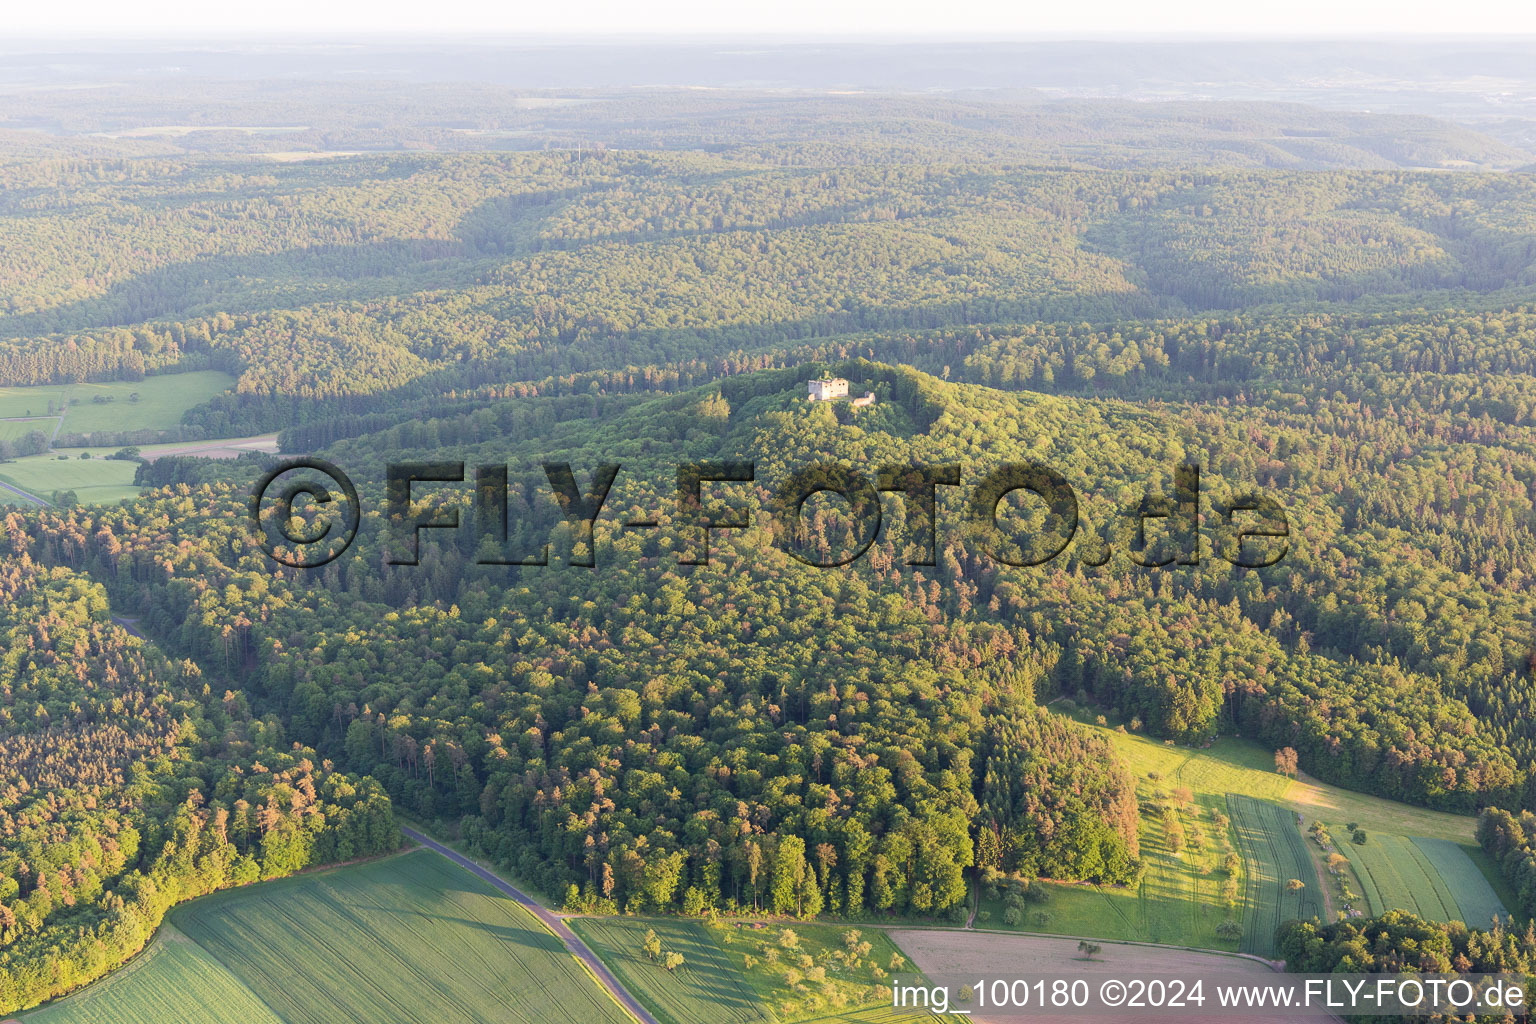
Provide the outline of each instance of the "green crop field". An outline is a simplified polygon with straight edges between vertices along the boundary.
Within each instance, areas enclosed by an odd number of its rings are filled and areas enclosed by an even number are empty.
[[[0,479],[49,502],[54,491],[73,490],[81,503],[104,503],[137,496],[141,490],[132,484],[138,463],[100,458],[80,459],[72,451],[67,458],[60,458],[60,454],[30,456],[0,464]],[[6,495],[0,493],[0,501],[8,500]]]
[[[1372,914],[1379,914],[1391,909],[1405,909],[1425,918],[1444,921],[1459,920],[1477,929],[1490,927],[1494,915],[1509,916],[1507,905],[1489,879],[1485,856],[1478,848],[1441,839],[1407,837],[1370,832],[1364,846],[1344,842],[1339,845],[1350,858]]]
[[[1419,848],[1411,841],[1401,836],[1369,833],[1367,844],[1341,843],[1352,863],[1363,888],[1363,893],[1373,915],[1392,909],[1406,909],[1430,920],[1447,921],[1458,919],[1460,915],[1456,901],[1440,875]]]
[[[520,906],[472,874],[429,851],[419,852],[215,894],[175,909],[170,921],[195,949],[160,966],[155,960],[28,1017],[25,1024],[82,1024],[173,1021],[159,1009],[173,996],[182,1005],[181,986],[188,977],[198,998],[230,1010],[195,1019],[213,1024],[397,1024],[401,1021],[431,1021],[437,1024],[567,1021],[628,1024],[630,1018],[596,984],[561,942]],[[244,999],[266,1005],[246,1016]]]
[[[1512,913],[1511,908],[1519,906],[1518,894],[1493,858],[1479,846],[1471,845],[1460,845],[1462,852],[1479,871],[1483,878],[1506,913]],[[1456,887],[1454,883],[1448,882],[1455,893]]]
[[[261,999],[210,955],[171,926],[164,926],[150,946],[128,965],[74,996],[24,1016],[25,1024],[254,1024],[284,1024]]]
[[[1475,928],[1490,927],[1494,916],[1507,917],[1509,912],[1481,869],[1470,856],[1467,848],[1444,840],[1415,838],[1413,844],[1448,890],[1453,900],[1458,919]]]
[[[871,1022],[909,1018],[872,999],[880,979],[873,966],[889,972],[892,956],[901,952],[881,931],[848,926],[814,925],[789,922],[758,929],[739,927],[734,923],[708,924],[694,919],[574,918],[570,924],[617,977],[664,1024],[746,1024],[812,1020],[831,1022]],[[645,931],[654,929],[664,951],[682,953],[685,964],[671,974],[642,951]],[[844,937],[852,927],[870,947],[852,964],[843,955],[847,948]],[[798,939],[793,949],[784,948],[778,939],[787,926]],[[786,983],[786,972],[793,970],[805,977],[792,990]],[[765,957],[763,946],[778,950]]]
[[[1232,822],[1247,871],[1242,952],[1273,957],[1275,933],[1285,920],[1322,918],[1321,883],[1292,811],[1275,803],[1232,793],[1228,799]],[[1287,883],[1299,879],[1305,886],[1298,891],[1291,891]]]
[[[198,371],[149,377],[139,381],[0,388],[0,418],[50,416],[62,410],[64,417],[61,434],[87,434],[98,431],[164,430],[176,427],[186,411],[233,387],[235,378],[221,371]],[[54,421],[40,418],[24,426],[52,435]]]

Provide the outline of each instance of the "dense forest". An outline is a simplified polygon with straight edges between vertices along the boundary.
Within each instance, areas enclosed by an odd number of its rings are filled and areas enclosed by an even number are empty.
[[[284,726],[274,718],[256,718],[242,694],[219,687],[191,661],[169,658],[110,619],[104,588],[62,568],[47,569],[16,553],[12,522],[0,531],[10,553],[0,573],[0,628],[6,650],[0,674],[0,1013],[27,1007],[93,980],[144,946],[172,904],[216,889],[281,876],[315,865],[392,850],[401,843],[389,799],[378,783],[345,775],[312,750],[286,740]]]
[[[1504,974],[1529,977],[1536,971],[1536,923],[1520,931],[1499,926],[1488,931],[1471,930],[1459,922],[1446,923],[1424,920],[1408,912],[1393,910],[1379,918],[1347,920],[1323,927],[1314,922],[1292,922],[1282,928],[1281,951],[1290,971],[1317,974]],[[1426,1020],[1517,1020],[1508,1011],[1461,1017],[1413,1015],[1348,1015],[1345,1020],[1403,1023]]]
[[[1256,106],[1212,112],[901,101],[696,106],[672,96],[644,119],[628,99],[538,115],[553,141],[582,124],[583,144],[513,152],[391,152],[294,163],[100,141],[0,160],[0,386],[124,380],[197,369],[228,370],[238,383],[153,437],[106,429],[78,439],[105,446],[279,432],[283,452],[323,455],[357,481],[363,526],[349,551],[320,570],[287,569],[267,557],[245,520],[251,487],[274,459],[165,457],[138,466],[142,497],[112,505],[11,510],[0,527],[0,629],[0,1012],[70,989],[133,953],[177,899],[396,846],[392,807],[455,827],[473,848],[570,906],[597,910],[961,916],[968,868],[1117,885],[1142,871],[1134,785],[1105,742],[1049,708],[1062,697],[1166,741],[1194,745],[1233,733],[1297,752],[1302,771],[1352,789],[1485,818],[1482,839],[1535,911],[1536,724],[1536,385],[1536,178],[1524,173],[1425,173],[1420,165],[1512,166],[1501,145],[1443,126]],[[1077,495],[1077,528],[1060,556],[1041,566],[1008,565],[993,536],[966,526],[979,481],[1010,463],[1059,472]],[[1530,941],[1387,919],[1298,928],[1286,939],[1308,964],[1407,933],[1441,960],[1526,965]],[[465,481],[416,491],[466,525],[421,533],[419,564],[393,564],[386,467],[406,461],[465,463]],[[881,527],[869,537],[837,496],[811,498],[795,527],[775,491],[798,472],[827,463],[880,484]],[[750,480],[713,485],[708,504],[746,514],[747,527],[703,533],[677,499],[679,465],[751,462]],[[1287,517],[1283,557],[1245,569],[1222,523],[1248,495],[1263,495]],[[1200,466],[1193,559],[1164,557],[1175,536],[1142,514],[1169,504],[1182,466]],[[619,467],[594,528],[555,497],[548,467],[566,464],[583,490],[603,465]],[[898,484],[911,466],[950,467],[959,483],[936,487],[932,557],[924,557],[922,508]],[[1017,491],[996,506],[1008,538],[1041,535],[1046,510]],[[477,515],[475,471],[503,470],[505,527]],[[805,402],[806,379],[841,375],[871,406]],[[1256,140],[1289,124],[1307,129],[1272,160]],[[48,445],[21,432],[0,459]]]
[[[1525,809],[1517,815],[1501,808],[1489,807],[1479,817],[1477,837],[1480,844],[1492,857],[1519,900],[1519,911],[1522,916],[1536,917],[1536,815]]]

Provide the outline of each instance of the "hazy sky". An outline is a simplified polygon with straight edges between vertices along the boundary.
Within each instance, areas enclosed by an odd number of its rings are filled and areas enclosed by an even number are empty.
[[[1123,33],[1192,33],[1288,35],[1409,33],[1536,34],[1536,3],[1525,0],[1115,0],[770,0],[294,0],[9,0],[3,16],[5,33],[208,34],[258,31],[325,34],[371,32],[650,34],[673,36],[686,33],[733,34],[755,33],[863,35],[916,34],[962,37]]]

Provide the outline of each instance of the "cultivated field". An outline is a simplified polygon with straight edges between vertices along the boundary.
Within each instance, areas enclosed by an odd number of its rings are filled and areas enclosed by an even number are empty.
[[[38,429],[51,436],[55,420],[42,418],[63,412],[62,434],[87,434],[97,431],[166,430],[178,426],[185,412],[235,385],[235,378],[221,371],[199,371],[149,377],[138,381],[0,388],[0,417],[39,417],[29,429]],[[54,412],[48,413],[51,402]]]
[[[789,1021],[868,1022],[891,1019],[891,1008],[875,995],[882,974],[891,971],[893,955],[904,955],[881,929],[780,922],[760,929],[686,919],[575,918],[569,923],[625,986],[664,1024],[769,1024]],[[645,931],[654,929],[664,951],[681,952],[685,964],[670,974],[642,950]],[[858,943],[868,943],[868,949],[853,950],[856,967],[849,961],[848,931],[858,931]],[[794,948],[785,947],[780,939],[786,927],[795,934]],[[795,986],[789,987],[787,973],[794,972]]]
[[[1460,920],[1474,927],[1487,928],[1495,914],[1505,916],[1508,912],[1482,872],[1461,846],[1444,840],[1422,839],[1409,840],[1396,835],[1371,835],[1365,845],[1341,843],[1353,863],[1372,914],[1379,914],[1391,909],[1407,909],[1424,918],[1442,921]]]
[[[765,1006],[748,979],[740,956],[729,958],[724,947],[716,941],[709,926],[695,921],[671,920],[644,921],[620,918],[585,918],[570,921],[572,927],[629,991],[666,1024],[699,1024],[741,1022],[770,1022],[775,1019],[771,1009]],[[642,952],[643,937],[648,928],[655,930],[664,950],[682,953],[686,964],[672,974]]]
[[[1227,798],[1233,825],[1246,869],[1243,924],[1242,952],[1274,957],[1276,931],[1285,920],[1323,918],[1321,882],[1292,811],[1277,804],[1231,793]],[[1289,882],[1300,881],[1303,888],[1293,890]]]
[[[142,491],[132,483],[138,465],[133,462],[105,458],[121,450],[121,446],[83,448],[60,448],[49,454],[24,457],[0,464],[0,478],[46,501],[58,490],[73,490],[82,504],[107,503],[138,496]],[[276,434],[240,438],[212,439],[193,442],[176,442],[139,446],[140,456],[148,462],[166,456],[177,455],[222,459],[252,452],[273,452],[277,451]],[[0,503],[10,499],[0,492]]]
[[[1466,848],[1444,840],[1416,838],[1413,842],[1447,886],[1454,899],[1459,912],[1458,919],[1474,928],[1485,928],[1490,926],[1495,915],[1504,918],[1510,913]],[[1472,852],[1481,853],[1476,847]]]
[[[182,1020],[163,1011],[169,1000],[187,1006],[185,988],[216,1009],[208,1015],[186,1018],[202,1024],[394,1024],[404,1021],[430,1021],[434,1024],[540,1024],[557,1021],[627,1024],[629,1017],[602,991],[560,941],[511,899],[433,852],[419,852],[219,893],[175,909],[170,920],[192,946],[186,953],[118,976],[27,1018],[53,1024],[158,1024]]]
[[[25,1024],[240,1024],[284,1024],[260,998],[209,954],[168,924],[138,958],[74,996],[24,1016]]]
[[[1133,972],[1178,975],[1229,976],[1236,980],[1256,983],[1275,976],[1268,967],[1249,959],[1218,953],[1104,942],[1104,949],[1092,960],[1084,960],[1073,939],[980,932],[897,930],[891,936],[909,954],[915,966],[932,980],[1054,974],[1085,979],[1096,985],[1095,975],[1123,977]],[[1065,1019],[1077,1024],[1128,1024],[1142,1020],[1173,1021],[1176,1016],[1142,1017],[1123,1011],[1107,1016],[1075,1015]],[[1291,1024],[1292,1016],[1243,1015],[1243,1024]],[[1026,1018],[1018,1015],[991,1016],[979,1011],[971,1021],[1016,1024]]]
[[[109,454],[117,449],[92,449],[92,459],[78,459],[79,450],[63,450],[56,454],[31,456],[0,464],[0,479],[45,501],[51,501],[54,491],[73,490],[81,503],[107,503],[138,496],[140,489],[132,484],[138,464],[134,462],[93,457],[97,451]],[[7,500],[3,494],[0,500]]]
[[[207,439],[199,441],[178,442],[141,446],[140,456],[150,463],[165,456],[194,456],[200,458],[229,459],[253,452],[274,453],[278,451],[277,433],[238,438]]]
[[[1363,888],[1363,894],[1372,913],[1379,914],[1391,909],[1407,909],[1428,920],[1449,921],[1460,917],[1456,901],[1436,870],[1413,842],[1400,836],[1372,834],[1365,845],[1343,843]]]

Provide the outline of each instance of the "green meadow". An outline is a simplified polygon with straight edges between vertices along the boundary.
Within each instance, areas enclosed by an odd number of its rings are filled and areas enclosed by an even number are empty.
[[[93,457],[89,459],[78,458],[78,450],[65,450],[52,454],[29,456],[0,464],[0,479],[49,502],[55,491],[73,490],[81,504],[106,503],[137,496],[141,490],[133,484],[137,462],[101,458],[97,453],[112,451],[104,449],[92,449]],[[0,501],[8,500],[6,494],[0,494]]]
[[[1338,897],[1365,866],[1344,825],[1351,823],[1365,829],[1373,846],[1365,856],[1386,888],[1359,881],[1371,912],[1394,906],[1444,919],[1447,913],[1482,922],[1508,905],[1472,840],[1474,818],[1413,807],[1302,778],[1293,780],[1274,771],[1274,753],[1246,740],[1226,736],[1199,750],[1084,721],[1108,741],[1137,780],[1144,873],[1138,885],[1125,887],[1043,882],[1015,925],[1004,922],[1004,900],[980,891],[977,927],[1271,953],[1275,927],[1289,916],[1326,917],[1331,891],[1333,913],[1345,905]],[[1324,821],[1351,862],[1339,880],[1318,869],[1326,853],[1312,850],[1302,832],[1314,821]],[[1417,885],[1391,875],[1387,863],[1413,863]],[[1216,934],[1227,921],[1242,925],[1242,939]],[[1240,855],[1236,872],[1225,871],[1228,852]],[[1304,883],[1300,891],[1287,888],[1292,878]]]
[[[231,388],[235,378],[220,371],[198,371],[150,377],[140,381],[0,388],[0,441],[14,442],[35,431],[64,442],[77,435],[100,432],[169,431],[178,427],[184,412]],[[0,480],[49,502],[56,491],[74,491],[81,504],[108,503],[140,494],[133,482],[135,463],[101,459],[122,445],[84,449],[71,447],[0,462]],[[22,500],[0,492],[0,503]],[[87,451],[92,458],[78,458]]]
[[[46,439],[53,435],[57,417],[44,419],[0,420],[0,441],[11,442],[19,441],[30,433],[40,433]]]
[[[55,424],[49,417],[63,416],[62,434],[87,434],[98,431],[169,430],[179,425],[183,413],[234,386],[235,378],[221,371],[210,370],[152,376],[139,381],[111,382],[0,388],[0,418],[37,417],[31,424],[7,423],[7,434],[14,434],[17,427],[40,430],[51,436]]]
[[[1371,912],[1376,915],[1395,908],[1407,909],[1426,919],[1443,921],[1460,920],[1476,928],[1489,928],[1494,914],[1504,917],[1509,913],[1485,876],[1461,846],[1444,840],[1412,839],[1388,834],[1368,836],[1365,845],[1342,842],[1341,846],[1353,864]]]
[[[1432,810],[1355,792],[1305,778],[1291,780],[1274,770],[1274,753],[1251,741],[1223,736],[1207,748],[1197,749],[1179,746],[1136,734],[1090,725],[1100,731],[1135,775],[1143,776],[1154,770],[1200,793],[1234,793],[1274,801],[1308,818],[1334,823],[1355,822],[1367,830],[1406,835],[1448,839],[1458,843],[1473,841],[1475,818]]]

